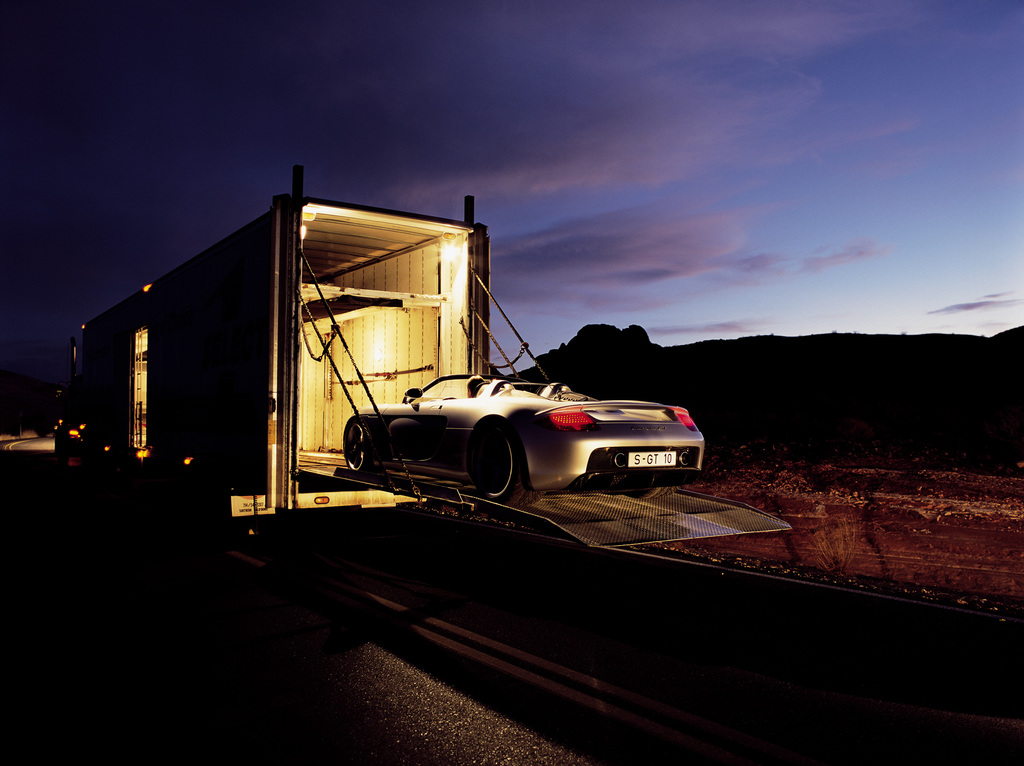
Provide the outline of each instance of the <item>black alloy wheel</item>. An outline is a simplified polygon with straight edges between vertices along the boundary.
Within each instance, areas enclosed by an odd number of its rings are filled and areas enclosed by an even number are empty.
[[[519,461],[516,449],[506,432],[500,427],[492,426],[483,432],[476,444],[473,455],[472,478],[477,490],[483,498],[495,502],[505,502],[515,490],[519,475]]]
[[[372,448],[369,435],[361,422],[357,419],[351,419],[347,425],[344,437],[344,455],[348,468],[355,470],[372,470],[373,465]]]

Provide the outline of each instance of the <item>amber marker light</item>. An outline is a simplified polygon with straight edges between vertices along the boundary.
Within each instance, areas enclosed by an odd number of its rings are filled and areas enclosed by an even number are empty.
[[[450,262],[456,258],[460,249],[457,242],[457,235],[452,232],[444,232],[441,237],[441,252],[444,258]]]

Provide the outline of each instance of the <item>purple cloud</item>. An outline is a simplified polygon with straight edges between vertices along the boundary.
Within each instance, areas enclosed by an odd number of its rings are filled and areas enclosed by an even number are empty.
[[[657,326],[647,328],[650,335],[659,337],[670,336],[698,336],[702,338],[710,338],[754,334],[771,323],[767,320],[761,319],[745,319],[687,325]]]
[[[985,296],[980,300],[964,303],[951,305],[928,312],[929,315],[944,315],[957,314],[974,311],[996,309],[1016,306],[1024,304],[1024,300],[1016,299],[999,299],[1012,293],[1002,293]]]
[[[868,259],[886,256],[891,250],[891,245],[880,245],[870,238],[862,238],[844,245],[836,249],[820,248],[817,254],[803,260],[800,267],[803,272],[810,273],[819,273],[828,269]]]
[[[659,207],[615,212],[566,222],[495,245],[493,255],[496,284],[501,284],[501,294],[533,304],[554,299],[576,303],[588,302],[589,296],[600,294],[602,304],[612,303],[626,291],[629,305],[650,307],[652,285],[674,279],[690,278],[726,267],[722,259],[742,244],[744,211],[679,211],[673,216]],[[638,305],[632,287],[645,292],[644,302]]]

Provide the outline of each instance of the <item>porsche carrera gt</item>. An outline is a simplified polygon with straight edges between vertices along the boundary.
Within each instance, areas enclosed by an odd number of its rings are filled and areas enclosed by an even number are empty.
[[[599,400],[573,391],[561,383],[538,383],[498,376],[456,375],[438,378],[423,388],[408,389],[402,402],[362,408],[345,424],[344,453],[348,467],[357,470],[392,469],[404,463],[411,474],[457,482],[485,500],[510,504],[538,493],[608,492],[647,496],[670,491],[693,480],[701,471],[705,445],[703,436],[685,408],[648,402]]]

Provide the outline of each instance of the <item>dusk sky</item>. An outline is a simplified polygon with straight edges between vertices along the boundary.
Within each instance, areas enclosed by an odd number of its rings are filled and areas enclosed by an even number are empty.
[[[0,368],[56,382],[67,378],[66,341],[89,319],[265,212],[276,194],[290,192],[292,165],[304,165],[307,195],[461,220],[464,195],[474,195],[477,220],[490,227],[494,294],[537,354],[570,340],[584,324],[642,325],[661,346],[766,334],[794,336],[833,332],[990,335],[1024,324],[1024,0],[493,0],[414,2],[98,2],[4,3],[0,12],[0,195]]]

